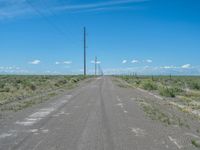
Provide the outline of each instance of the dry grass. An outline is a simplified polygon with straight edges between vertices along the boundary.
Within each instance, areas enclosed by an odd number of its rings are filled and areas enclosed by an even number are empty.
[[[35,104],[40,103],[58,94],[63,90],[66,90],[74,87],[82,80],[86,78],[82,76],[10,76],[2,75],[4,76],[0,76],[0,106],[1,110],[6,110],[17,111],[27,107],[29,107]]]

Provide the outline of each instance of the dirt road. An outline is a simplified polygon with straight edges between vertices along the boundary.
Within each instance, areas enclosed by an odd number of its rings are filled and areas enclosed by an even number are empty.
[[[100,77],[75,89],[63,96],[57,99],[48,101],[44,103],[16,113],[10,118],[1,121],[0,136],[0,149],[3,150],[162,150],[193,149],[197,149],[191,142],[192,137],[196,140],[200,139],[198,134],[191,132],[189,128],[174,126],[166,126],[162,123],[153,120],[146,116],[145,112],[141,108],[138,103],[138,98],[149,97],[144,93],[136,89],[122,88],[118,87],[111,77]],[[150,99],[156,98],[150,95],[149,94]]]

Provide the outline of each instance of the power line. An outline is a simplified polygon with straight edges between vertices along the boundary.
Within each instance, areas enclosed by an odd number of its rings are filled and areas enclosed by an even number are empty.
[[[42,2],[47,10],[51,13],[51,15],[55,16],[56,18],[57,16],[58,15],[54,13],[50,7],[48,7],[48,5],[46,1],[47,0],[42,0]]]
[[[43,5],[48,12],[53,18],[59,18],[59,15],[58,17],[57,13],[54,12],[54,8],[53,10],[52,7],[49,6],[47,2],[47,0],[43,0],[41,1],[42,3],[42,7]],[[73,37],[70,35],[74,35],[75,34],[71,31],[73,30],[67,30],[67,33],[70,38],[70,36]],[[61,28],[62,27],[66,27],[66,24],[62,23],[64,22],[59,22],[59,25],[61,25],[61,26],[57,26]],[[74,20],[70,19],[71,26],[70,24],[71,27],[72,25],[72,21]],[[69,29],[69,22],[67,24]],[[75,23],[76,22],[73,22],[73,27]],[[76,44],[77,46],[77,41]]]
[[[73,39],[69,37],[72,37],[72,30],[69,30],[67,32],[63,31],[61,27],[59,26],[53,21],[46,16],[45,13],[44,13],[32,3],[31,2],[30,0],[25,0],[25,1],[38,15],[42,18],[52,27],[59,33],[66,38],[67,36],[68,42],[68,43],[72,44],[78,46],[76,45],[80,46],[81,42],[76,41],[76,42],[72,40]],[[52,17],[57,18],[58,18],[58,15],[50,8],[49,7],[46,1],[44,0],[39,3],[40,4],[46,8],[46,10],[45,8],[46,12],[49,12]],[[65,25],[62,23],[63,26],[67,26]],[[59,21],[59,25],[61,24]],[[70,31],[70,33],[68,32]]]
[[[59,28],[55,23],[48,19],[48,17],[47,17],[37,8],[28,0],[25,0],[25,1],[35,12],[47,22],[56,30],[58,31],[56,32],[59,32],[64,35],[66,35],[66,33]]]

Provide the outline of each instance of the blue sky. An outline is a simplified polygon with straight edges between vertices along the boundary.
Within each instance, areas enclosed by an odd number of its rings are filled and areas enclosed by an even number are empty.
[[[199,60],[200,52],[200,0],[101,0],[26,0],[0,0],[0,53],[0,73],[13,74],[77,74],[82,73],[83,63],[83,27],[87,26],[87,64],[89,73],[94,72],[94,57],[97,56],[100,64],[106,74],[119,74],[136,72],[140,74],[153,74],[200,75],[200,64]]]

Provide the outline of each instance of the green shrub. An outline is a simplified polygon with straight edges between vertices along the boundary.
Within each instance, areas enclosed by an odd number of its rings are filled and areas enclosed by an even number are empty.
[[[29,88],[33,91],[35,91],[37,87],[33,84],[30,84]]]
[[[185,91],[181,88],[177,87],[176,87],[171,88],[173,89],[176,94],[180,94],[181,93]]]
[[[3,89],[5,85],[5,83],[0,82],[0,89]]]
[[[63,79],[64,80],[60,80],[59,83],[59,84],[63,85],[67,83],[67,80]]]
[[[136,85],[140,85],[141,84],[141,80],[140,79],[136,79],[135,82]]]
[[[78,79],[77,78],[73,78],[70,80],[73,84],[74,83],[78,82]]]
[[[192,145],[193,145],[198,148],[200,148],[200,143],[195,140],[191,140]]]
[[[10,92],[10,88],[8,87],[6,87],[2,89],[1,88],[0,92],[8,92],[6,93]]]
[[[189,82],[189,86],[191,89],[200,90],[200,82]]]
[[[157,90],[158,86],[157,88],[157,84],[151,81],[146,81],[142,82],[142,85],[141,85],[143,89],[151,91],[149,90]]]
[[[175,97],[176,96],[176,92],[175,92],[174,88],[162,87],[163,88],[159,88],[159,92],[161,96],[170,97]]]
[[[18,79],[16,79],[15,83],[19,84],[22,83],[22,80]]]
[[[53,84],[57,87],[59,87],[65,84],[67,84],[67,80],[63,79],[61,81],[60,79],[57,83]]]

